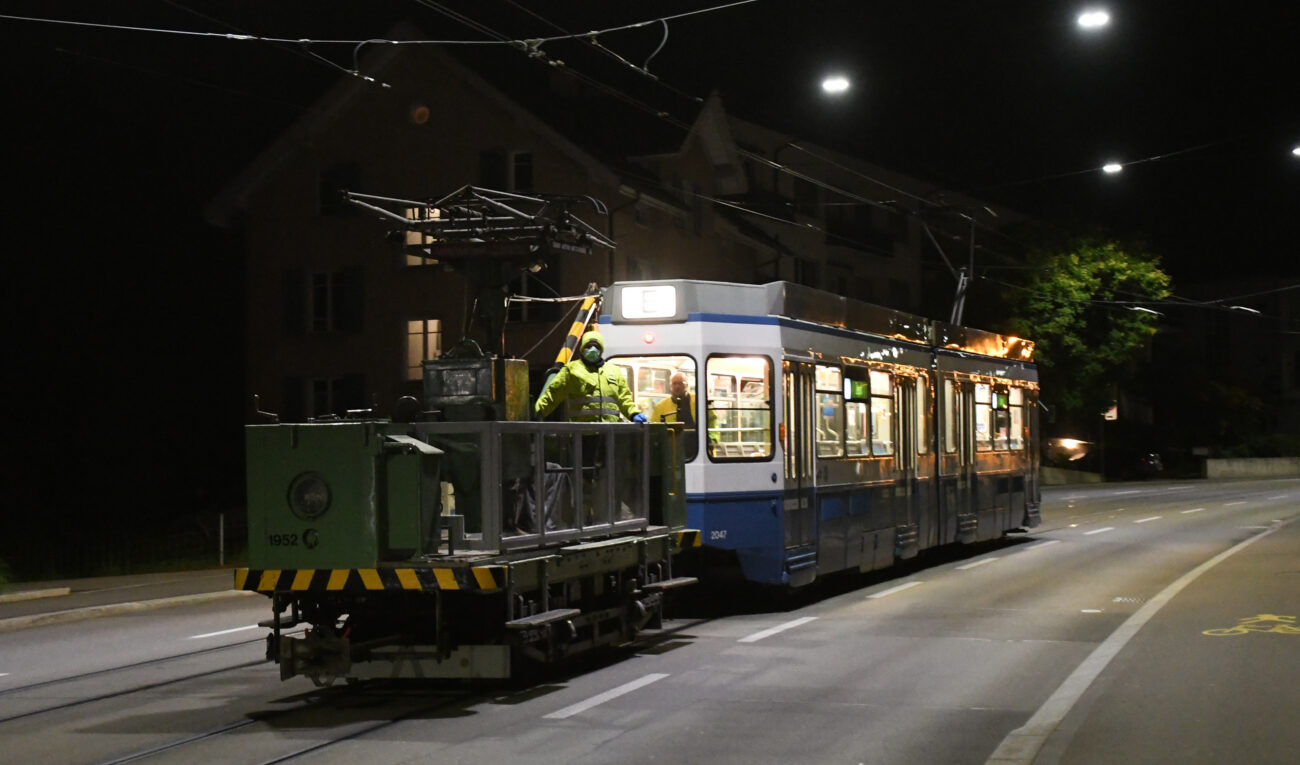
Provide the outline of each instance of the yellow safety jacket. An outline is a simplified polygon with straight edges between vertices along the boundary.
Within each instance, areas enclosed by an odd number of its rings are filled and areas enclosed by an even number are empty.
[[[605,364],[593,371],[580,359],[574,359],[561,368],[538,398],[535,409],[539,415],[546,416],[562,403],[567,403],[567,419],[576,422],[618,422],[629,419],[637,413],[628,384],[620,368],[612,364]]]
[[[678,406],[671,396],[660,401],[653,408],[649,420],[656,423],[660,422],[673,423],[678,422]],[[695,427],[696,397],[692,392],[689,396],[689,419],[685,422],[690,427]]]

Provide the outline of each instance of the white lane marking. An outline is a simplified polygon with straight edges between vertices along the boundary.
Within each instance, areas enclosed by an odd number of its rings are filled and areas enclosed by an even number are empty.
[[[0,677],[9,676],[10,673],[0,673]]]
[[[1283,500],[1288,498],[1288,495],[1276,495],[1267,498],[1271,501]]]
[[[975,568],[979,566],[991,563],[996,561],[1000,558],[995,557],[991,557],[976,561],[971,563],[956,567],[956,570],[966,570]]]
[[[1133,523],[1138,524],[1146,523],[1151,521],[1160,520],[1163,516],[1153,516],[1141,519],[1135,520],[1134,519]]]
[[[1091,531],[1085,532],[1084,535],[1091,535],[1098,534],[1114,530],[1114,527],[1103,527]]]
[[[1123,491],[1117,491],[1112,494],[1116,496],[1123,495],[1129,495],[1142,493],[1143,490],[1125,490]]]
[[[1225,507],[1228,507],[1242,505],[1248,503],[1245,501],[1235,501],[1229,502],[1224,504]]]
[[[1160,609],[1200,576],[1224,560],[1255,542],[1288,525],[1284,523],[1275,525],[1204,562],[1172,583],[1131,615],[1080,664],[1024,725],[1007,734],[985,765],[1029,765],[1037,756],[1047,739],[1057,728],[1094,681],[1126,644]]]
[[[258,629],[260,626],[255,624],[247,626],[235,628],[214,632],[190,636],[188,639],[200,639],[224,635],[249,630]]]
[[[894,587],[868,596],[868,599],[877,599],[889,596],[894,594],[911,588],[923,584],[923,581],[912,581]]]
[[[1080,613],[1087,613],[1091,614],[1098,613],[1102,613],[1101,609],[1082,609]]]
[[[1023,552],[1027,552],[1040,549],[1060,543],[1062,540],[1047,540],[1024,549]]]
[[[663,673],[652,673],[578,703],[543,716],[546,719],[565,719],[667,677],[670,675]]]
[[[802,617],[747,636],[738,640],[737,642],[748,643],[752,643],[770,636],[807,623],[816,620],[818,617]]]
[[[1181,510],[1181,514],[1190,514],[1204,511],[1206,509],[1203,507],[1198,507],[1190,509],[1182,511]]]

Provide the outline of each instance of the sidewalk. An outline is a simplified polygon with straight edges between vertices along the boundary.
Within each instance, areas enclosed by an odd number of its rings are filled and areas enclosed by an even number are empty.
[[[0,588],[0,632],[148,609],[250,594],[233,589],[233,568],[200,570],[29,583],[12,583]]]

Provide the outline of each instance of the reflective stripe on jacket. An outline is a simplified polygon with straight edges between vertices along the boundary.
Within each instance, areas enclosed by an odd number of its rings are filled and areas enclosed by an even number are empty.
[[[620,368],[611,364],[605,364],[593,371],[581,359],[575,359],[562,367],[536,401],[536,411],[544,416],[549,414],[562,403],[567,403],[567,419],[576,422],[619,422],[637,413],[627,382]]]

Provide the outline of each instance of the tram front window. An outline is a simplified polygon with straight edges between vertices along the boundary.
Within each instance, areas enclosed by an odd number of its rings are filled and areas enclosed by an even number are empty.
[[[678,423],[684,431],[682,443],[686,462],[696,459],[699,449],[697,382],[697,365],[692,357],[680,355],[618,357],[612,360],[624,370],[636,406],[650,422],[671,424]]]
[[[772,428],[771,363],[768,358],[759,356],[713,356],[706,361],[707,426],[709,454],[714,461],[767,459],[772,456]]]

